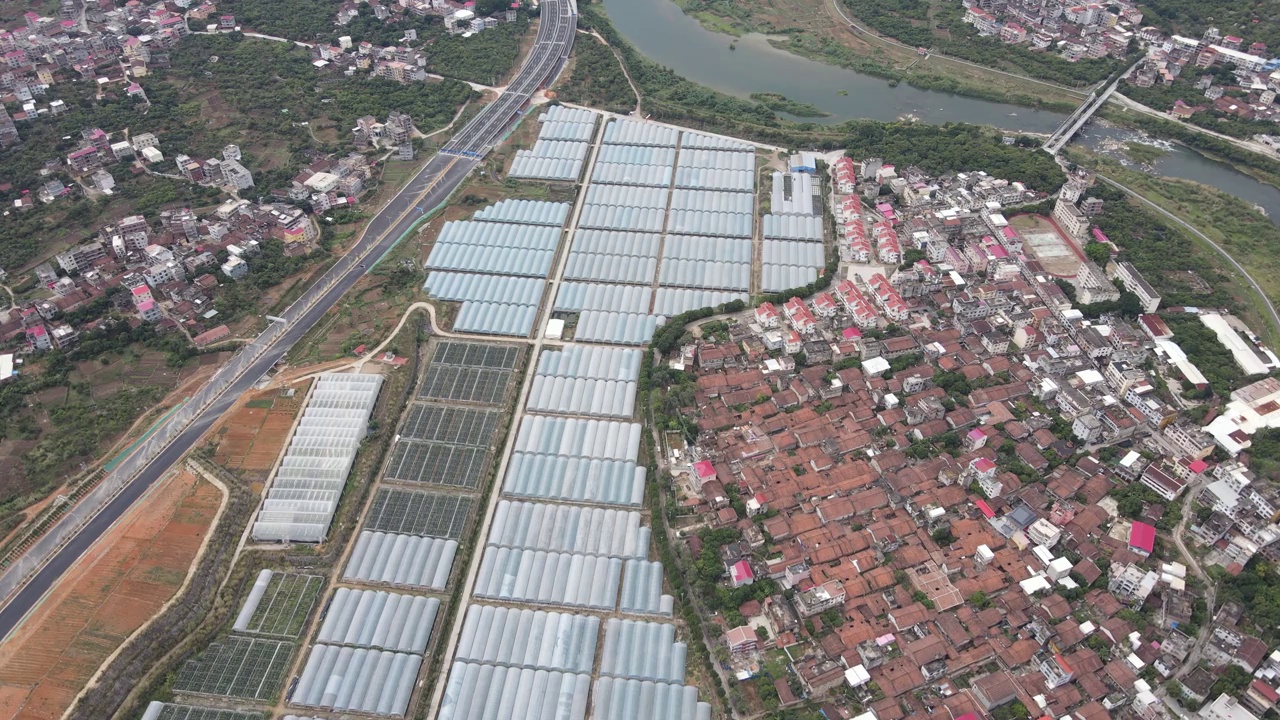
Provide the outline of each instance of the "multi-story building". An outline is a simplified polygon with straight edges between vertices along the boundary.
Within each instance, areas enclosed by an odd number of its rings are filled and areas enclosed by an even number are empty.
[[[1162,299],[1130,262],[1116,262],[1114,266],[1114,277],[1119,279],[1127,290],[1138,296],[1142,303],[1146,313],[1155,313]]]

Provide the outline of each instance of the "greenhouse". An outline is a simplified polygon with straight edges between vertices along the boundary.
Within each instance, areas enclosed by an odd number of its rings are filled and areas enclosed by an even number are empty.
[[[662,231],[665,221],[665,214],[663,210],[655,208],[647,208],[612,205],[601,205],[585,204],[581,211],[578,224],[579,228],[597,228],[607,230],[627,230],[656,233]]]
[[[762,263],[766,265],[793,265],[803,267],[821,268],[825,266],[824,249],[823,244],[797,241],[764,240],[762,246]]]
[[[675,641],[675,626],[671,624],[612,618],[607,621],[601,661],[600,675],[673,683],[685,682],[687,648],[685,643]]]
[[[588,282],[573,282],[567,281],[560,283],[554,309],[563,312],[579,312],[585,310],[615,310],[621,312],[636,314],[644,314],[648,312],[654,294],[650,287],[635,285],[617,285]]]
[[[518,452],[609,460],[635,460],[638,455],[643,428],[639,423],[554,417],[538,415],[527,415],[522,418],[516,438],[514,450]]]
[[[504,199],[473,214],[472,220],[521,224],[547,225],[561,227],[565,224],[571,209],[571,203],[538,201],[519,199]]]
[[[600,623],[600,618],[593,616],[473,604],[468,608],[457,645],[456,659],[460,661],[518,667],[539,670],[554,670],[585,673],[592,673]]]
[[[344,572],[343,581],[355,583],[379,584],[436,589],[444,589],[459,545],[456,540],[364,531],[359,535]]]
[[[642,559],[648,556],[650,529],[642,526],[639,512],[625,510],[502,500],[497,506],[488,538],[488,544],[511,548]]]
[[[589,185],[585,199],[586,204],[640,207],[663,209],[667,208],[669,191],[666,187],[654,187],[619,185]]]
[[[425,652],[440,605],[439,599],[370,590],[356,590],[343,587],[337,589],[326,611],[325,618],[316,637],[319,642],[336,645],[347,645],[421,654]]]
[[[488,545],[484,551],[474,589],[475,597],[513,602],[590,608],[600,610],[613,610],[616,606],[623,567],[622,559],[577,554],[513,549]]]
[[[538,306],[509,303],[471,301],[463,303],[454,321],[453,330],[481,334],[526,337],[531,333],[537,318]]]
[[[593,167],[591,182],[604,184],[649,186],[661,188],[665,188],[670,185],[673,172],[671,165],[648,165],[596,162]]]
[[[291,696],[291,704],[340,711],[349,711],[403,718],[407,709],[422,661],[422,655],[317,644],[312,648]]]
[[[745,192],[751,192],[754,186],[754,172],[749,170],[737,170],[683,167],[678,167],[676,171],[675,186],[679,188]]]
[[[763,265],[761,269],[761,291],[768,293],[776,293],[803,287],[815,281],[818,276],[818,269],[788,265]]]
[[[549,158],[533,156],[526,151],[517,151],[507,175],[514,178],[572,182],[576,182],[581,175],[584,164],[583,160]],[[587,147],[587,143],[581,143],[583,147]]]
[[[682,131],[680,142],[682,148],[704,149],[754,153],[756,148],[748,143],[731,138],[692,131]]]
[[[365,434],[383,379],[381,375],[325,373],[317,378],[293,432],[290,442],[253,525],[252,536],[257,541],[320,542],[325,538],[354,459]]]
[[[754,214],[755,210],[754,195],[750,193],[707,190],[677,189],[672,193],[671,210],[697,210],[745,214]]]
[[[601,677],[595,681],[593,697],[593,717],[602,720],[651,720],[658,718],[665,720],[711,720],[711,708],[708,703],[698,702],[697,687],[638,680]]]
[[[767,214],[762,217],[762,232],[764,238],[769,239],[794,240],[820,242],[824,239],[824,226],[822,217],[815,215],[785,215]]]
[[[497,302],[519,305],[539,306],[546,284],[544,279],[434,271],[428,273],[423,289],[431,296],[441,300],[460,302],[472,301]]]
[[[574,235],[571,249],[575,252],[657,258],[662,237],[655,233],[641,233],[625,231],[593,230],[578,230]]]
[[[749,302],[749,297],[746,293],[709,290],[659,287],[654,299],[653,313],[672,317],[691,310],[709,307],[714,308],[722,304],[734,301]]]
[[[749,213],[733,213],[704,210],[671,210],[667,229],[669,233],[750,238],[753,233],[753,216]]]
[[[715,261],[725,263],[736,263],[749,266],[752,261],[752,241],[745,238],[720,238],[692,235],[669,235],[663,247],[663,262],[673,259],[682,260]]]
[[[662,594],[663,566],[661,562],[638,559],[628,559],[625,565],[625,572],[619,602],[619,610],[627,613],[671,616],[674,606],[674,600],[671,596]]]
[[[675,148],[680,133],[676,129],[665,126],[622,119],[616,119],[609,122],[606,126],[603,140],[605,144],[633,145]]]
[[[580,313],[574,336],[575,340],[583,342],[595,342],[611,344],[644,345],[651,339],[658,326],[666,320],[662,316],[646,314],[631,314],[625,313],[587,310]]]
[[[585,720],[591,681],[591,675],[460,662],[455,662],[451,670],[437,720]]]
[[[622,254],[606,254],[585,252],[574,250],[570,254],[566,264],[563,277],[569,280],[579,280],[648,285],[652,284],[658,263],[656,257],[639,257]]]
[[[664,147],[649,147],[625,145],[614,145],[606,144],[601,147],[595,162],[616,163],[630,165],[672,166],[675,162],[676,152],[674,148]]]
[[[775,171],[772,175],[772,180],[770,204],[771,212],[778,215],[792,215],[821,216],[821,211],[817,193],[820,187],[814,183],[814,176],[804,173],[785,173]]]
[[[755,156],[751,153],[698,149],[688,149],[682,148],[679,159],[679,166],[683,168],[701,168],[752,172],[755,168]]]
[[[512,456],[504,481],[504,491],[508,496],[638,507],[643,502],[646,469],[632,461],[604,461],[516,452]]]
[[[708,289],[748,291],[750,284],[751,265],[747,263],[673,259],[663,261],[660,270],[659,283],[666,286],[707,288]]]

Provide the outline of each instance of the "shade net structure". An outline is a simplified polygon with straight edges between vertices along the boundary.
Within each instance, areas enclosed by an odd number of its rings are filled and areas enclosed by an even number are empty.
[[[326,373],[318,377],[294,430],[285,454],[269,485],[269,489],[253,525],[252,536],[258,541],[321,542],[325,537],[359,447],[365,435],[383,380],[380,375]],[[299,498],[298,490],[309,492]]]

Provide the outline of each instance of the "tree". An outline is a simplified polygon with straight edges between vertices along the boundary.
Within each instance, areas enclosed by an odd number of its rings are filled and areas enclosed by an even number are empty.
[[[1084,248],[1087,258],[1101,267],[1105,267],[1110,260],[1111,254],[1109,245],[1101,242],[1089,242]]]

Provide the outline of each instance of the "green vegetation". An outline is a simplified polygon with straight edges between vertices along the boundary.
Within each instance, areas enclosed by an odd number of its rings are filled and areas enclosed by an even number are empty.
[[[1249,451],[1250,469],[1257,473],[1274,479],[1280,476],[1280,429],[1264,428],[1253,435]]]
[[[1246,119],[1214,109],[1212,102],[1206,99],[1200,90],[1194,88],[1191,80],[1180,80],[1169,86],[1157,85],[1147,89],[1123,82],[1120,88],[1124,95],[1155,109],[1167,112],[1173,109],[1176,101],[1181,100],[1190,106],[1203,105],[1205,109],[1190,116],[1186,122],[1223,134],[1239,138],[1248,138],[1256,134],[1274,132],[1275,124],[1269,121]],[[1233,79],[1229,81],[1233,86],[1237,81]]]
[[[1257,635],[1270,645],[1280,641],[1280,584],[1275,583],[1275,570],[1272,564],[1260,556],[1255,556],[1238,576],[1225,575],[1219,578],[1218,602],[1233,601],[1240,603],[1245,608],[1245,616],[1252,624]]]
[[[1091,241],[1084,246],[1085,253],[1089,260],[1104,268],[1110,260],[1111,249],[1106,243]]]
[[[1246,149],[1226,140],[1193,129],[1181,122],[1161,119],[1144,113],[1128,112],[1121,113],[1105,109],[1102,114],[1106,119],[1165,138],[1171,139],[1207,156],[1229,162],[1238,169],[1273,185],[1280,186],[1280,161]],[[1225,126],[1211,125],[1209,129],[1225,134],[1230,134]],[[1200,118],[1203,114],[1197,114],[1192,118]]]
[[[1155,25],[1167,32],[1176,32],[1197,37],[1210,26],[1218,27],[1224,35],[1235,35],[1243,37],[1245,46],[1258,40],[1273,48],[1280,46],[1280,14],[1273,4],[1251,0],[1217,0],[1207,3],[1200,0],[1142,0],[1141,7],[1145,12],[1144,23]]]
[[[1137,142],[1126,142],[1124,153],[1133,161],[1144,164],[1150,164],[1167,154],[1165,151],[1153,146]]]
[[[909,45],[925,47],[937,52],[990,67],[1015,71],[1040,79],[1070,86],[1081,86],[1099,82],[1126,66],[1125,61],[1107,58],[1071,62],[1053,53],[1035,52],[1025,47],[1006,44],[997,39],[979,36],[975,28],[963,22],[963,7],[958,3],[942,3],[933,8],[928,0],[841,0],[852,15],[861,20],[877,32]]]
[[[428,70],[445,76],[488,85],[498,85],[514,67],[520,55],[520,39],[529,29],[529,20],[522,16],[515,22],[500,24],[495,27],[465,38],[460,35],[444,35],[437,37],[422,49],[428,60]]]
[[[246,30],[303,41],[315,41],[327,38],[337,30],[336,19],[339,3],[328,0],[318,2],[314,0],[221,0],[217,12],[235,15],[238,24]]]
[[[777,112],[789,114],[796,117],[807,118],[827,117],[831,114],[811,104],[792,100],[781,94],[760,92],[758,93],[751,93],[750,97],[754,100]]]
[[[597,107],[610,111],[624,114],[635,110],[637,99],[624,73],[620,62],[609,47],[589,36],[580,36],[574,46],[574,61],[571,75],[557,90],[559,98],[567,102]]]
[[[1203,324],[1197,316],[1170,313],[1163,316],[1173,333],[1175,341],[1205,376],[1215,394],[1225,397],[1232,391],[1246,384],[1247,379],[1235,361],[1232,353],[1223,346],[1215,333]]]

